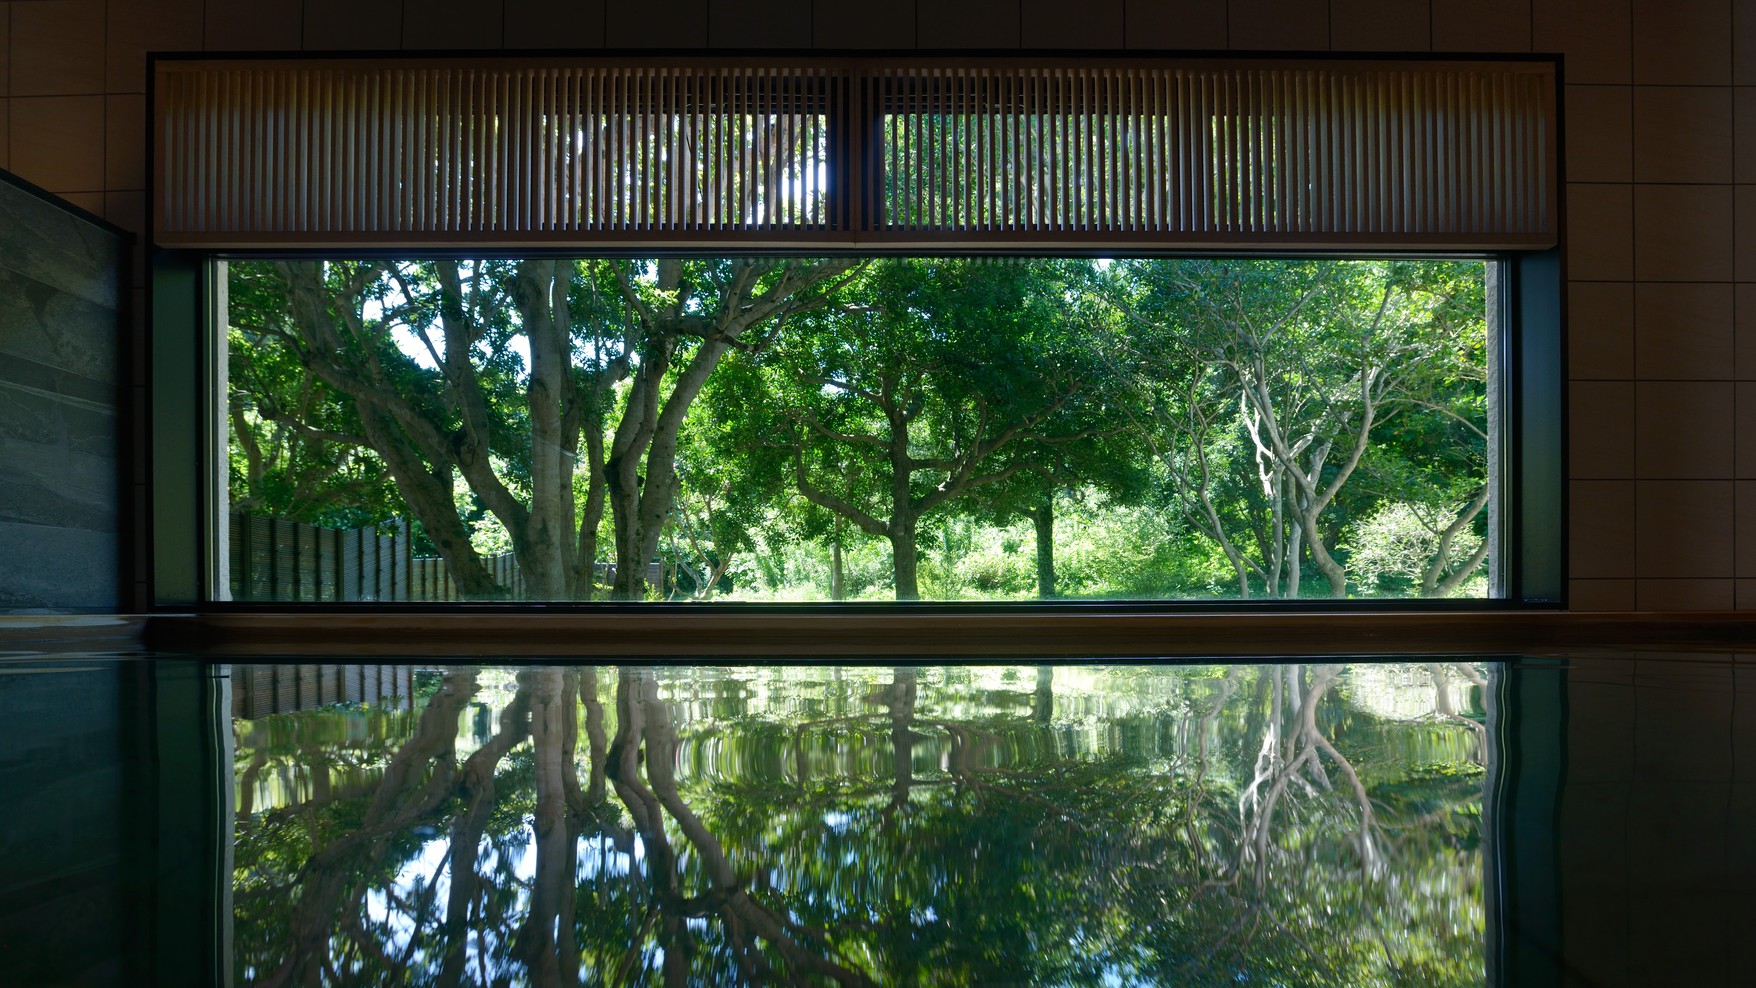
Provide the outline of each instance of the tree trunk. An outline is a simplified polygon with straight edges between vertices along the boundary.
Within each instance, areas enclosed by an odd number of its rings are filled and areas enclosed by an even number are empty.
[[[413,451],[408,448],[405,437],[388,418],[375,410],[360,406],[359,413],[368,438],[384,460],[400,494],[445,562],[461,595],[466,599],[493,598],[499,587],[471,543],[452,496],[449,474],[436,475],[425,468]]]
[[[613,521],[614,545],[614,570],[610,596],[617,600],[643,600],[645,595],[645,560],[639,556],[640,534],[638,529],[640,477],[633,468],[635,464],[629,459],[612,458],[607,469],[607,492]]]
[[[1036,567],[1039,598],[1052,600],[1057,594],[1054,555],[1054,536],[1053,495],[1046,497],[1041,505],[1030,514],[1035,524],[1036,548]]]
[[[676,453],[680,433],[688,410],[731,345],[727,340],[718,338],[702,342],[674,385],[656,421],[646,458],[646,482],[639,494],[639,576],[643,581],[646,562],[655,555],[664,526],[670,517],[679,483],[676,467]]]
[[[895,598],[900,601],[919,600],[918,577],[918,553],[915,536],[915,520],[911,517],[905,520],[899,517],[892,520],[889,539],[892,544]]]
[[[1345,568],[1331,556],[1317,527],[1317,513],[1304,506],[1301,511],[1303,524],[1314,561],[1328,582],[1331,596],[1337,598],[1345,598],[1347,594]]]
[[[588,486],[586,500],[578,531],[578,545],[576,550],[571,598],[578,600],[591,600],[595,592],[598,542],[598,531],[606,504],[606,480],[601,420],[589,416],[584,431],[588,462]]]
[[[1301,591],[1303,542],[1303,526],[1296,519],[1290,522],[1290,532],[1288,558],[1287,585],[1286,598],[1297,599]]]
[[[567,276],[558,261],[524,261],[519,263],[514,289],[530,354],[526,399],[530,438],[530,508],[515,528],[514,519],[503,518],[513,536],[527,600],[564,600],[571,594],[571,556],[576,535],[573,478],[577,465],[577,435],[568,435],[566,405],[574,399],[570,323],[566,300]]]
[[[835,601],[843,600],[845,595],[843,567],[842,542],[845,522],[844,518],[838,514],[835,519],[832,545],[831,576],[831,599]]]

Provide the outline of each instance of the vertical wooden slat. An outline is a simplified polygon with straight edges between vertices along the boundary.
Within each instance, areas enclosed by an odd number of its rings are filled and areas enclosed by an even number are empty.
[[[1012,229],[1026,233],[1036,228],[1041,186],[1046,181],[1048,168],[1037,166],[1044,115],[1041,100],[1041,73],[1035,69],[1025,69],[1012,74],[1018,110],[1015,120],[1016,136],[1012,186],[1014,217]]]
[[[1060,231],[1071,231],[1077,227],[1078,215],[1078,190],[1080,161],[1076,150],[1077,112],[1076,93],[1070,71],[1059,67],[1052,74],[1055,81],[1054,138],[1050,152],[1059,164],[1059,183],[1051,209],[1052,229]]]
[[[697,154],[697,165],[700,175],[700,194],[699,221],[701,229],[714,229],[722,213],[720,206],[722,195],[720,181],[720,167],[723,160],[723,72],[710,70],[700,75],[698,92],[702,107],[699,126],[700,148]]]
[[[1151,141],[1149,153],[1150,193],[1153,205],[1153,231],[1170,232],[1177,230],[1178,214],[1179,144],[1173,118],[1178,80],[1176,72],[1162,71],[1149,73],[1147,83]]]
[[[957,199],[954,162],[955,146],[955,80],[952,73],[932,72],[932,97],[934,104],[931,118],[933,133],[932,145],[936,164],[935,192],[937,201],[931,220],[933,226],[942,229],[955,225],[957,213]]]
[[[1134,184],[1131,196],[1133,207],[1132,229],[1138,232],[1149,232],[1153,221],[1151,169],[1153,163],[1152,116],[1149,109],[1152,95],[1151,85],[1152,73],[1135,70],[1131,73],[1132,106],[1128,122],[1132,151],[1127,173]]]
[[[648,220],[651,228],[670,229],[675,215],[673,207],[676,185],[672,162],[672,131],[667,107],[674,75],[668,68],[660,68],[654,74],[651,113],[652,154],[652,180],[655,185],[654,215]]]
[[[1002,227],[1010,231],[1024,230],[1027,226],[1023,207],[1025,196],[1023,189],[1025,122],[1028,118],[1023,74],[1016,69],[1003,73],[1006,101],[1003,118],[1004,161],[1003,206],[1000,219]]]
[[[1182,81],[1178,115],[1180,138],[1183,146],[1185,214],[1183,230],[1188,231],[1211,228],[1210,145],[1205,127],[1213,118],[1207,99],[1209,85],[1206,72],[1188,74]]]
[[[711,108],[712,74],[692,71],[690,78],[689,91],[691,105],[690,124],[689,172],[690,176],[688,229],[699,231],[705,229],[711,221],[713,144],[711,134],[716,115]]]
[[[595,230],[603,208],[602,199],[598,192],[598,162],[602,132],[600,120],[600,98],[599,82],[602,70],[595,67],[581,71],[581,113],[580,128],[582,177],[579,225],[582,230]]]
[[[549,69],[543,73],[543,109],[541,118],[543,133],[543,177],[539,187],[543,196],[542,229],[551,232],[560,229],[565,187],[565,164],[562,91],[563,82],[560,71]]]
[[[174,237],[257,243],[278,233],[448,240],[594,230],[667,238],[790,230],[961,231],[982,237],[1056,232],[1085,236],[1342,234],[1443,243],[1446,236],[1552,237],[1553,77],[1515,65],[1200,66],[1083,63],[1003,67],[915,59],[838,68],[835,63],[473,66],[162,66],[154,136],[164,144],[154,204],[162,231]]]
[[[1039,175],[1037,199],[1032,203],[1034,213],[1032,228],[1039,230],[1056,229],[1053,225],[1063,165],[1056,150],[1055,136],[1061,111],[1052,70],[1043,70],[1037,77],[1041,102],[1033,130],[1033,159],[1030,166],[1032,172]]]

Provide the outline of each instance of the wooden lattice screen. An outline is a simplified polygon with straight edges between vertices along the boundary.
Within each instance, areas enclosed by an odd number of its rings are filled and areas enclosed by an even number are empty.
[[[900,248],[912,246],[1288,246],[1544,248],[1557,242],[1555,68],[1547,61],[1054,59],[602,59],[158,61],[155,83],[155,240],[177,247],[623,247]]]

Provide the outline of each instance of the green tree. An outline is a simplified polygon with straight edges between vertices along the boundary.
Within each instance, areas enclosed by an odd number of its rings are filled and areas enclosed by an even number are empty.
[[[1485,331],[1480,264],[1415,261],[1266,261],[1204,260],[1127,262],[1113,282],[1113,297],[1128,316],[1136,415],[1172,478],[1188,521],[1223,550],[1245,598],[1258,586],[1270,596],[1298,597],[1307,554],[1336,598],[1348,593],[1347,562],[1334,551],[1347,527],[1381,498],[1434,500],[1433,489],[1470,488],[1469,500],[1458,516],[1459,529],[1473,523],[1487,498],[1483,348]],[[1404,452],[1419,445],[1412,436],[1432,436],[1434,424],[1468,429],[1452,439],[1447,471],[1379,468],[1369,500],[1355,496],[1373,485],[1353,483],[1398,455],[1406,465],[1419,459],[1383,451],[1394,432]],[[1423,429],[1403,426],[1410,419],[1423,421]]]
[[[502,594],[470,541],[470,529],[453,495],[453,478],[462,477],[475,499],[507,529],[529,597],[544,599],[589,598],[595,577],[597,532],[607,503],[616,537],[614,595],[637,599],[645,594],[645,574],[677,490],[675,455],[678,431],[701,387],[725,353],[736,347],[760,347],[788,316],[823,304],[824,293],[853,262],[665,261],[654,263],[527,260],[449,262],[278,262],[233,268],[254,287],[231,309],[244,367],[273,366],[279,376],[255,375],[257,417],[284,427],[331,463],[354,457],[379,460],[467,598]],[[238,439],[246,464],[253,432]],[[358,429],[325,428],[332,417]]]
[[[793,485],[805,499],[891,546],[896,598],[917,600],[921,519],[937,511],[978,506],[977,496],[990,493],[1018,499],[1031,492],[1019,479],[1029,474],[1053,482],[1057,464],[1078,462],[1070,447],[1110,433],[1119,425],[1110,414],[1108,369],[1090,346],[1096,338],[1082,312],[1068,305],[1092,275],[1088,261],[1018,263],[924,259],[878,262],[838,297],[838,304],[812,314],[802,331],[788,335],[764,360],[769,405],[781,411],[768,445],[785,449]],[[990,510],[1008,500],[1003,496],[989,502]]]

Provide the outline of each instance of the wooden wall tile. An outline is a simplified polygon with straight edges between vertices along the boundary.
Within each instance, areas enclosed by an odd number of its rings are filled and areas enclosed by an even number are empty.
[[[1727,85],[1732,81],[1730,0],[1633,0],[1632,44],[1634,83],[1654,85]]]
[[[1569,584],[1569,595],[1567,605],[1568,611],[1606,612],[1635,610],[1636,601],[1636,582],[1632,579],[1570,579]]]
[[[401,47],[402,21],[402,6],[400,0],[304,0],[303,49],[309,51],[350,50],[395,50]]]
[[[1735,374],[1738,380],[1756,380],[1756,285],[1740,284],[1734,286],[1734,334],[1736,354],[1735,365]]]
[[[1643,579],[1728,579],[1733,575],[1732,546],[1728,533],[1732,531],[1732,481],[1642,480],[1636,482],[1636,572]],[[1649,607],[1642,587],[1640,606],[1644,609]]]
[[[1583,182],[1627,182],[1633,178],[1632,118],[1632,99],[1630,86],[1568,85],[1565,89],[1565,166],[1568,180]]]
[[[1735,499],[1735,573],[1741,578],[1756,578],[1756,480],[1736,482],[1734,495]]]
[[[1756,382],[1738,382],[1734,385],[1736,409],[1734,422],[1728,423],[1735,448],[1734,477],[1741,479],[1756,479]],[[1743,575],[1756,577],[1756,569]]]
[[[1733,83],[1737,85],[1756,85],[1756,5],[1744,0],[1737,0],[1733,5]]]
[[[145,185],[146,128],[146,107],[144,95],[126,94],[106,97],[105,160],[104,189],[143,189]]]
[[[1741,282],[1756,282],[1756,185],[1739,185],[1726,189],[1733,194],[1733,221],[1737,234],[1732,238],[1733,272],[1734,279]]]
[[[1569,183],[1567,187],[1567,241],[1569,275],[1572,279],[1599,281],[1627,281],[1633,276],[1633,191],[1628,185]]]
[[[698,48],[707,46],[707,0],[643,0],[638,3],[606,3],[605,43],[608,48]]]
[[[1636,609],[1646,611],[1728,610],[1734,607],[1735,595],[1734,580],[1726,579],[1671,578],[1667,579],[1640,579],[1636,581]]]
[[[809,48],[812,44],[812,0],[708,0],[708,45],[718,48]]]
[[[1676,381],[1641,381],[1635,385],[1635,476],[1640,479],[1664,479],[1729,480],[1733,475],[1733,450],[1729,428],[1734,419],[1734,385],[1730,382]]]
[[[11,96],[85,95],[103,92],[105,80],[105,0],[57,0],[53,2],[32,2],[11,4]]]
[[[110,93],[145,93],[146,52],[200,51],[204,46],[204,0],[153,0],[149,4],[138,0],[109,0],[106,39],[106,91]]]
[[[825,49],[908,49],[916,46],[916,7],[912,4],[872,4],[849,2],[845,0],[813,0],[813,46]]]
[[[1570,530],[1569,575],[1575,579],[1631,578],[1636,574],[1635,543],[1635,483],[1630,480],[1575,480],[1570,482],[1569,526]],[[1632,607],[1632,585],[1627,588]]]
[[[1461,52],[1516,52],[1531,50],[1531,19],[1530,0],[1432,0],[1433,50]]]
[[[1634,476],[1635,450],[1630,440],[1635,422],[1635,385],[1627,381],[1574,381],[1568,390],[1569,471],[1573,479],[1629,478]]]
[[[604,46],[605,13],[604,0],[505,0],[504,47],[511,48],[549,49],[556,48],[598,48]]]
[[[1069,3],[1064,0],[1021,0],[1021,26],[1023,47],[1030,48],[1119,49],[1124,47],[1124,0],[1083,0],[1077,3]]]
[[[1569,375],[1574,380],[1607,379],[1631,379],[1634,373],[1634,287],[1627,283],[1593,282],[1575,282],[1569,286],[1567,322]]]
[[[1227,3],[1212,0],[1125,0],[1125,45],[1132,49],[1187,50],[1225,50],[1228,46]]]
[[[1727,183],[1733,179],[1732,94],[1730,88],[1636,86],[1633,91],[1634,179],[1640,182],[1679,183]]]
[[[404,3],[401,36],[402,47],[409,50],[432,49],[496,49],[502,46],[504,13],[501,0],[416,0]]]
[[[1336,51],[1425,51],[1431,49],[1432,37],[1431,10],[1427,3],[1411,3],[1404,0],[1330,0],[1330,47]]]
[[[205,4],[205,25],[204,48],[209,51],[253,51],[298,50],[303,46],[303,0],[252,0],[248,4],[221,1]]]
[[[1626,83],[1631,81],[1631,0],[1533,0],[1532,19],[1532,48],[1542,52],[1561,52],[1565,57],[1565,73],[1567,83]]]
[[[1731,186],[1675,185],[1643,185],[1634,189],[1634,235],[1635,273],[1638,280],[1669,281],[1730,281],[1733,268],[1733,198]]]
[[[1728,283],[1641,283],[1634,288],[1635,364],[1642,379],[1706,380],[1729,380],[1734,375],[1735,365],[1733,310],[1733,286]]]
[[[9,3],[0,2],[0,102],[10,95],[11,58],[10,51],[11,16]]]
[[[1231,0],[1228,4],[1228,46],[1234,50],[1280,50],[1321,51],[1329,49],[1329,9],[1326,0]]]
[[[102,192],[104,173],[104,96],[15,97],[11,98],[10,143],[11,171],[51,192]]]
[[[994,49],[1017,48],[1021,44],[1019,0],[931,0],[916,5],[917,31],[917,46],[924,49]]]

